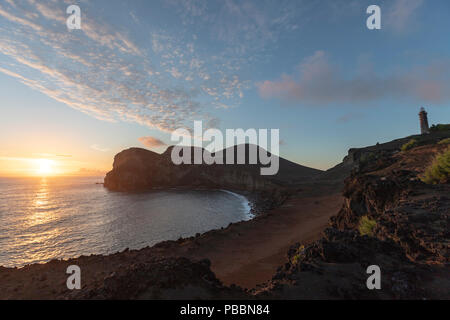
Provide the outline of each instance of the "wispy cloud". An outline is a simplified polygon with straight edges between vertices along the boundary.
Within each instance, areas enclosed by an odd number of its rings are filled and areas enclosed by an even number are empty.
[[[422,0],[395,0],[390,3],[390,5],[386,11],[386,17],[385,21],[388,28],[392,28],[396,33],[402,33],[406,31],[413,23],[416,14],[419,8],[423,5],[424,1]]]
[[[44,3],[33,0],[0,3],[0,60],[2,64],[0,71],[64,104],[105,121],[130,121],[168,132],[180,127],[189,127],[194,120],[203,120],[207,123],[218,123],[210,112],[218,104],[237,105],[243,96],[243,90],[249,85],[237,75],[227,59],[197,53],[194,36],[187,39],[182,35],[175,35],[151,28],[152,46],[146,46],[147,42],[137,42],[131,35],[137,26],[138,18],[132,19],[133,24],[127,33],[116,24],[110,24],[98,16],[83,14],[82,30],[68,31],[65,25],[65,6],[53,1]],[[89,4],[83,1],[81,9],[88,13]]]
[[[281,34],[298,28],[301,21],[300,17],[305,17],[317,8],[320,4],[314,1],[305,0],[289,1],[282,0],[277,2],[266,0],[251,1],[247,0],[230,0],[214,1],[192,0],[179,1],[177,0],[167,0],[168,3],[172,5],[172,8],[178,11],[183,23],[189,25],[201,23],[207,26],[214,38],[224,41],[235,53],[250,52],[261,49],[268,44],[274,44]]]
[[[133,122],[168,132],[180,127],[190,127],[194,120],[202,120],[211,126],[219,121],[213,114],[216,109],[232,109],[240,105],[246,91],[251,87],[248,73],[241,70],[259,59],[265,59],[281,37],[299,29],[318,12],[325,12],[327,16],[340,15],[349,8],[354,12],[362,13],[360,1],[352,1],[349,5],[343,6],[344,1],[319,2],[306,0],[274,2],[269,0],[251,1],[222,0],[218,1],[189,0],[183,1],[167,0],[163,6],[187,27],[181,28],[169,27],[141,17],[137,11],[117,11],[118,19],[112,19],[95,5],[102,2],[79,1],[82,11],[82,30],[68,31],[65,24],[67,16],[65,10],[70,1],[5,0],[0,5],[0,71],[58,101],[101,120],[114,122],[119,121]],[[284,75],[278,80],[259,83],[259,90],[263,97],[317,102],[342,101],[363,101],[376,98],[386,85],[382,82],[387,80],[398,89],[408,85],[406,92],[437,100],[446,100],[445,88],[430,72],[428,81],[414,81],[412,73],[403,72],[404,83],[394,75],[390,78],[373,75],[356,75],[350,80],[326,60],[319,51],[310,61],[304,60],[299,74]],[[395,0],[388,20],[394,28],[400,30],[406,26],[422,4],[422,0]],[[386,95],[394,95],[394,89],[388,89]]]
[[[97,169],[84,168],[80,168],[78,172],[78,174],[83,175],[90,175],[88,176],[95,175],[102,176],[106,173],[104,172],[106,171]]]
[[[69,158],[73,156],[71,155],[59,154],[43,153],[37,153],[32,155],[35,157],[52,158]]]
[[[139,141],[145,146],[151,148],[155,148],[162,147],[166,146],[166,143],[156,138],[149,136],[144,136],[146,137],[142,137],[138,138],[138,142]]]
[[[266,99],[275,98],[293,102],[308,103],[316,105],[338,103],[356,103],[376,101],[387,98],[406,99],[434,103],[445,103],[450,101],[450,60],[437,61],[423,65],[419,65],[407,70],[396,70],[386,75],[381,75],[372,70],[363,69],[355,72],[350,75],[330,62],[325,52],[317,51],[312,56],[305,58],[292,75],[283,74],[279,80],[268,80],[257,84],[261,96]]]
[[[337,121],[339,123],[345,123],[349,122],[353,120],[360,119],[364,116],[362,113],[354,112],[351,112],[347,113],[338,118]]]
[[[96,144],[94,144],[90,146],[90,148],[96,151],[103,152],[107,152],[111,149],[104,147],[100,146]]]

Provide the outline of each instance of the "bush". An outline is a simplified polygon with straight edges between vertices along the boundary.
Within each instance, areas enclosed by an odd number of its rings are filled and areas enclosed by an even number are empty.
[[[406,151],[418,146],[419,145],[418,140],[414,139],[411,139],[410,141],[404,144],[401,148],[402,151]]]
[[[360,220],[358,230],[359,228],[360,235],[364,235],[373,236],[373,230],[376,225],[376,221],[372,219],[371,219],[367,216],[363,216]]]
[[[437,144],[443,145],[450,144],[450,138],[445,138],[447,139],[444,139],[438,142],[440,143]]]
[[[437,132],[446,131],[450,131],[450,124],[439,124],[435,125],[432,125],[430,128],[430,132]]]
[[[375,153],[373,152],[367,152],[369,153],[364,153],[360,156],[359,160],[360,164],[364,165],[376,159],[377,158]]]
[[[436,157],[432,163],[426,170],[424,174],[421,178],[422,181],[428,184],[433,184],[446,183],[450,182],[450,148],[447,148],[447,150],[440,154],[436,156]]]
[[[296,254],[291,258],[291,261],[293,265],[296,265],[304,255],[304,251],[305,249],[304,245],[301,245],[297,250]]]

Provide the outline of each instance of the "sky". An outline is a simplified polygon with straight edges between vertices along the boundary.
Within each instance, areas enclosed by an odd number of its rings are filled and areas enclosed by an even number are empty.
[[[192,127],[195,120],[202,120],[205,127],[223,130],[230,128],[280,129],[280,155],[310,168],[328,169],[341,161],[349,149],[392,140],[419,132],[418,111],[423,106],[427,109],[430,123],[450,123],[450,2],[446,0],[354,0],[295,0],[291,1],[241,0],[151,0],[94,0],[90,1],[60,0],[1,0],[0,8],[0,176],[31,175],[45,172],[50,165],[54,174],[100,175],[111,169],[114,155],[128,147],[141,147],[161,153],[171,144],[170,135],[177,128]],[[77,4],[81,10],[81,30],[69,30],[66,25],[68,5]],[[366,25],[368,5],[377,4],[381,10],[381,30],[369,30]]]

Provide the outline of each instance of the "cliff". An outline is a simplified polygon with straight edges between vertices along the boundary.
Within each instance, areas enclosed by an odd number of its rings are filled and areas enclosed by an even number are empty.
[[[342,181],[350,175],[352,171],[361,169],[369,163],[375,163],[379,160],[388,159],[388,155],[400,152],[402,146],[412,140],[416,140],[419,145],[425,145],[436,144],[440,141],[450,136],[450,130],[439,130],[433,129],[430,134],[420,135],[413,135],[383,143],[361,148],[352,148],[348,150],[348,153],[340,163],[334,167],[315,176],[314,177],[315,180],[325,182]],[[440,125],[446,129],[446,125]]]
[[[190,165],[188,164],[174,165],[171,159],[171,152],[173,147],[169,147],[162,155],[145,149],[135,148],[124,150],[115,156],[112,170],[106,176],[104,180],[104,186],[110,190],[119,191],[144,191],[148,190],[179,187],[194,188],[208,188],[225,189],[250,192],[259,194],[264,193],[276,198],[281,198],[295,182],[304,179],[308,179],[321,173],[322,171],[302,166],[279,157],[279,170],[277,174],[272,176],[262,176],[260,172],[261,164],[249,164],[248,156],[245,164],[229,164],[225,165],[215,164],[211,165],[203,164]],[[226,162],[226,149],[223,153],[224,163]],[[245,145],[247,156],[250,145]]]
[[[388,143],[384,149],[381,145],[352,151],[354,165],[351,176],[346,179],[344,190],[345,201],[341,210],[331,220],[321,239],[308,246],[299,243],[291,247],[288,253],[288,263],[280,267],[277,273],[270,282],[255,290],[254,294],[262,298],[285,299],[293,298],[336,299],[450,299],[450,187],[448,183],[433,185],[423,183],[420,178],[435,156],[447,149],[449,145],[437,144],[440,139],[450,136],[450,131],[442,136],[423,135],[422,145],[407,151],[399,152],[400,146],[411,138],[407,138]],[[378,265],[381,270],[381,290],[368,290],[366,286],[367,275],[366,270],[369,265]]]

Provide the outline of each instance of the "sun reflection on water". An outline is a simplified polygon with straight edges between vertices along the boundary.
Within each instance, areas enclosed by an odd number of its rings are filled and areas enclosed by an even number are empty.
[[[44,261],[53,257],[55,253],[54,242],[61,233],[61,231],[55,224],[58,219],[58,207],[52,197],[52,193],[48,178],[41,178],[31,199],[28,214],[22,225],[23,234],[20,241],[16,242],[15,246],[19,248],[29,248],[26,255],[22,257],[28,261]]]
[[[52,221],[57,219],[56,212],[57,207],[55,203],[51,199],[49,184],[47,178],[42,178],[33,198],[30,213],[27,220],[27,227],[40,226],[44,226]],[[36,234],[35,240],[36,239],[42,238],[42,234]]]
[[[38,209],[44,207],[48,205],[49,197],[49,193],[47,180],[46,178],[42,178],[40,184],[40,186],[36,193],[34,200],[34,205],[36,209]]]

